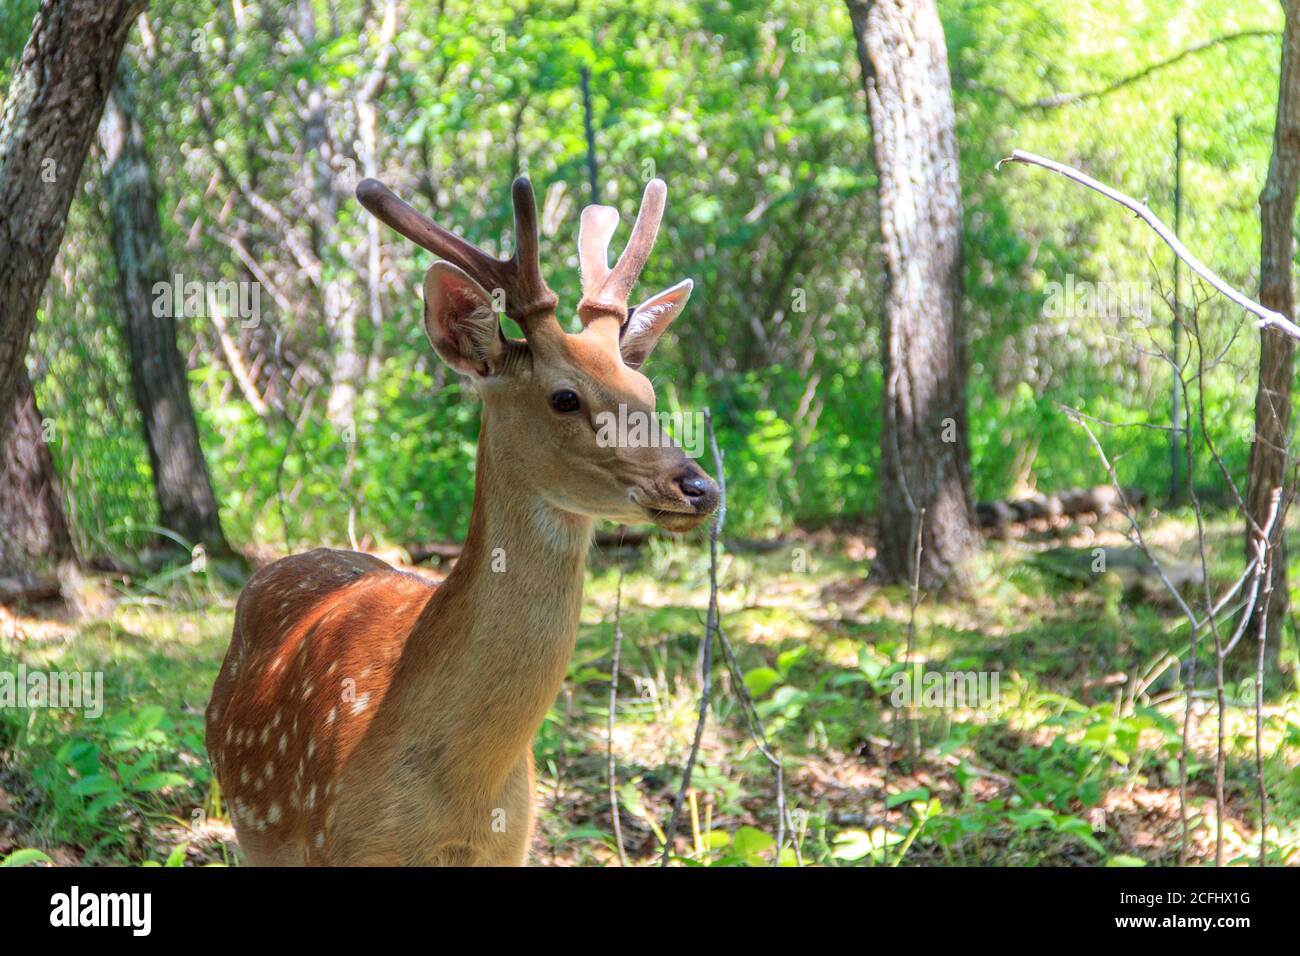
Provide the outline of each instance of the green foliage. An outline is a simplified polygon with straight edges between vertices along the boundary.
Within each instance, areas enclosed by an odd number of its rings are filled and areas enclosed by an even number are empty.
[[[523,3],[402,8],[376,136],[385,178],[488,246],[508,220],[507,181],[526,169],[544,194],[543,259],[563,305],[578,295],[573,256],[577,211],[586,198],[586,160],[578,72],[591,69],[602,199],[629,214],[648,175],[665,175],[673,186],[668,217],[642,288],[695,278],[693,302],[649,367],[679,409],[713,408],[731,479],[731,530],[748,534],[869,516],[874,510],[881,397],[871,147],[851,30],[840,6],[738,1],[717,8],[676,2],[538,11]],[[1206,38],[1281,23],[1273,3],[1093,4],[1074,17],[1040,0],[998,5],[954,0],[942,4],[958,111],[967,247],[966,294],[972,475],[979,498],[1097,483],[1105,478],[1060,405],[1125,427],[1100,429],[1123,480],[1159,496],[1168,486],[1169,367],[1142,353],[1170,343],[1162,292],[1171,282],[1171,258],[1154,237],[1099,198],[1042,171],[992,166],[1015,145],[1067,159],[1170,212],[1173,114],[1185,117],[1185,240],[1243,289],[1254,285],[1258,193],[1268,158],[1278,41],[1265,35],[1219,44],[1106,95],[1053,109],[1027,105],[1051,93],[1097,90],[1177,52],[1168,37]],[[174,271],[207,281],[244,275],[213,195],[229,197],[254,256],[292,306],[264,291],[264,325],[238,337],[272,409],[260,418],[240,396],[210,324],[200,316],[181,321],[203,439],[232,539],[285,546],[359,538],[404,544],[462,534],[470,498],[478,404],[429,354],[414,292],[427,255],[394,242],[379,326],[360,322],[357,347],[366,363],[353,435],[326,417],[336,332],[324,323],[324,291],[306,280],[275,227],[246,206],[231,176],[255,185],[300,230],[312,228],[296,198],[313,155],[303,143],[297,90],[321,89],[335,141],[354,141],[349,99],[376,58],[375,24],[358,5],[318,9],[314,40],[278,44],[261,22],[175,0],[150,9],[156,44],[131,56],[151,59],[140,95]],[[136,412],[131,403],[95,177],[89,168],[32,348],[34,377],[84,551],[130,551],[157,520]],[[1216,301],[1199,310],[1210,347],[1228,347],[1206,382],[1204,420],[1231,474],[1240,480],[1248,460],[1255,336],[1235,335],[1242,318]],[[1149,319],[1046,316],[1045,286],[1072,276],[1081,282],[1138,283],[1152,289]],[[358,298],[366,218],[346,194],[355,156],[331,160],[341,191],[331,244],[318,244],[324,284],[340,283]],[[1223,479],[1204,451],[1198,451],[1196,482],[1222,496]],[[0,36],[11,59],[21,46],[26,10],[16,10]],[[1223,74],[1253,77],[1248,84],[1222,84]],[[275,17],[287,37],[300,27]]]

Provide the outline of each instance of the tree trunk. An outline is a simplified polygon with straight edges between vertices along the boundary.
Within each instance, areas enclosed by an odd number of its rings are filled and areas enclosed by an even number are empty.
[[[19,373],[15,400],[4,417],[8,437],[0,446],[0,578],[10,583],[0,586],[0,601],[25,589],[13,585],[14,581],[40,582],[52,580],[55,565],[75,555],[48,442],[59,439],[57,425],[42,421],[26,370]]]
[[[1291,402],[1295,341],[1277,330],[1262,330],[1253,442],[1250,457],[1247,502],[1250,519],[1245,530],[1247,560],[1254,558],[1258,531],[1268,524],[1274,491],[1283,490],[1270,536],[1267,562],[1272,583],[1267,609],[1263,601],[1257,603],[1248,632],[1255,640],[1266,609],[1268,655],[1276,660],[1281,629],[1288,607],[1284,526],[1291,493]],[[1261,220],[1261,261],[1260,300],[1262,304],[1294,320],[1295,300],[1291,274],[1294,250],[1294,221],[1300,172],[1300,9],[1293,1],[1285,5],[1286,17],[1272,158],[1260,200]]]
[[[192,544],[202,542],[211,554],[230,552],[220,524],[218,507],[201,447],[189,393],[185,363],[176,343],[177,327],[173,315],[155,315],[153,285],[171,281],[157,208],[157,198],[137,117],[130,69],[124,57],[99,128],[99,142],[103,157],[104,188],[134,394],[141,413],[162,525]]]
[[[43,0],[35,17],[32,32],[13,75],[0,119],[0,410],[14,407],[37,303],[63,235],[67,214],[83,163],[110,88],[116,63],[134,18],[145,7],[145,0]],[[12,415],[0,415],[0,443],[4,442]]]
[[[353,293],[352,269],[336,267],[340,245],[337,232],[338,198],[332,161],[335,147],[330,130],[330,94],[322,86],[308,91],[302,141],[305,161],[310,164],[310,202],[306,211],[311,226],[313,254],[321,261],[321,289],[325,324],[331,335],[332,369],[327,414],[331,422],[343,432],[350,451],[355,449],[355,408],[363,365],[358,346],[357,300]],[[299,0],[296,10],[297,20],[294,30],[304,47],[311,47],[317,40],[314,6],[306,0]]]
[[[960,315],[962,299],[962,218],[955,122],[943,29],[933,0],[848,0],[872,125],[886,273],[886,294],[883,313],[884,395],[876,572],[886,582],[909,581],[915,572],[924,586],[943,580],[979,545],[970,494],[964,359]],[[918,523],[921,537],[921,563],[916,567]]]

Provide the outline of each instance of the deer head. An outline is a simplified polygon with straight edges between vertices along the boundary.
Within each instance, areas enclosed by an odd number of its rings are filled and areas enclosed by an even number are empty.
[[[374,179],[363,180],[356,189],[358,200],[383,223],[444,259],[432,265],[424,278],[425,328],[435,351],[446,363],[474,381],[485,405],[481,444],[488,446],[495,467],[508,467],[514,489],[543,500],[561,512],[628,523],[651,522],[672,531],[686,531],[700,524],[718,505],[718,487],[684,452],[655,429],[634,426],[657,421],[655,388],[639,370],[661,335],[684,308],[693,286],[689,278],[630,309],[627,300],[653,246],[664,208],[667,187],[660,179],[649,182],[626,249],[611,269],[607,251],[620,217],[613,207],[591,205],[582,212],[579,243],[583,295],[577,310],[582,327],[579,333],[566,333],[556,318],[558,299],[540,274],[535,196],[529,181],[521,176],[513,185],[515,253],[508,259],[495,258],[423,216]],[[524,340],[505,337],[497,315],[498,308],[520,325]],[[610,422],[634,423],[632,429],[607,429]]]

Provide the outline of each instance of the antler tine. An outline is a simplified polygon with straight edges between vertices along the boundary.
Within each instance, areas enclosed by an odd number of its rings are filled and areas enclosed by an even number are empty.
[[[458,266],[476,278],[491,270],[499,262],[470,243],[444,229],[417,211],[377,180],[368,178],[361,181],[356,188],[356,197],[368,211],[403,236]]]
[[[515,212],[515,252],[511,259],[499,260],[458,236],[444,229],[414,209],[375,179],[364,179],[357,185],[356,196],[363,206],[380,220],[405,237],[461,268],[488,291],[503,290],[505,297],[505,312],[527,330],[526,322],[540,313],[553,310],[559,300],[544,282],[540,269],[535,198],[527,178],[521,177],[513,185],[512,196]]]
[[[608,291],[626,303],[632,287],[640,274],[654,246],[666,203],[666,185],[662,179],[652,179],[645,189],[639,212],[628,243],[614,268],[607,283]]]
[[[600,205],[588,205],[582,212],[579,233],[579,252],[583,294],[584,301],[599,299],[602,288],[610,273],[608,262],[608,247],[620,220],[616,208]]]
[[[584,293],[578,310],[585,325],[600,314],[613,314],[625,321],[629,294],[643,268],[654,245],[666,202],[666,185],[661,179],[654,179],[646,186],[636,221],[625,249],[612,269],[607,266],[607,251],[610,239],[618,221],[617,212],[610,207],[590,206],[584,209],[579,241]]]
[[[513,183],[512,194],[515,227],[514,250],[512,260],[518,285],[521,291],[521,303],[517,314],[509,312],[510,316],[522,325],[535,314],[554,310],[558,304],[558,297],[550,290],[541,274],[537,211],[534,191],[528,178],[520,175]]]

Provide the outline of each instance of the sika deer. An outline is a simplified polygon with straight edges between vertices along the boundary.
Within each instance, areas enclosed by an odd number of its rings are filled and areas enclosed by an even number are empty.
[[[606,252],[619,218],[613,207],[589,206],[582,213],[579,242],[583,284],[580,333],[567,334],[556,320],[557,299],[540,275],[534,191],[523,177],[514,183],[515,253],[500,261],[429,221],[373,179],[358,185],[357,198],[370,212],[401,234],[442,257],[424,276],[425,327],[437,355],[476,383],[484,403],[473,508],[462,556],[440,587],[364,554],[322,549],[285,558],[255,573],[238,600],[232,638],[207,711],[206,743],[244,854],[253,864],[424,864],[493,865],[524,863],[531,839],[534,789],[531,739],[560,688],[577,634],[586,554],[594,519],[656,524],[673,532],[694,529],[717,507],[718,487],[677,446],[598,442],[594,423],[601,412],[654,413],[655,390],[638,368],[691,294],[689,279],[628,310],[627,298],[652,248],[666,198],[662,180],[649,183],[627,248],[611,270]],[[504,310],[526,333],[523,341],[504,337],[489,290],[503,297]]]

